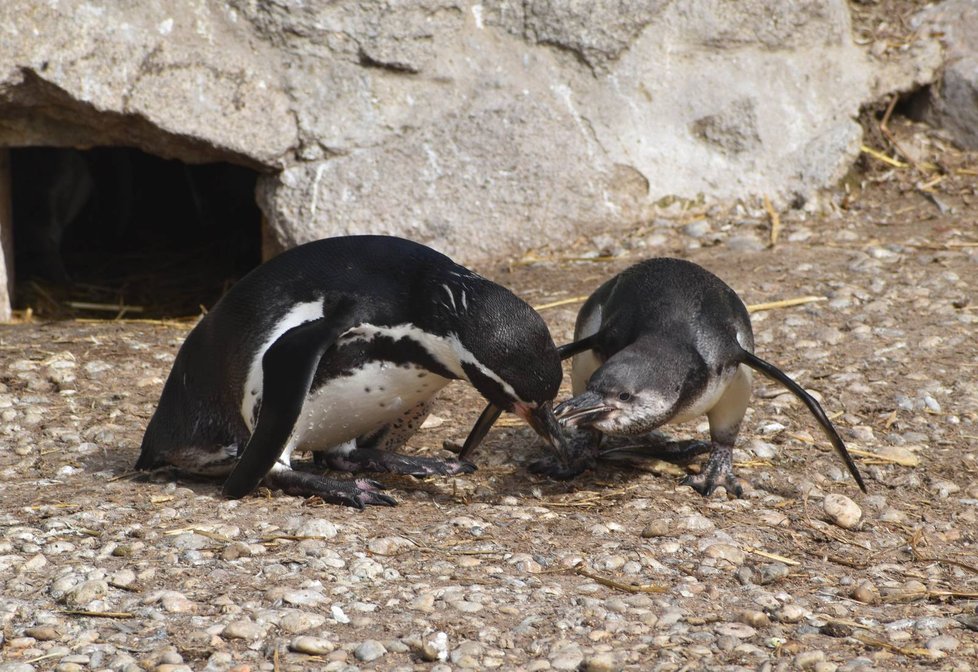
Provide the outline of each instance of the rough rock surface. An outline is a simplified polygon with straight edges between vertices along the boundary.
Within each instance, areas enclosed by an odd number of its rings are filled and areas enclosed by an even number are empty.
[[[127,3],[69,0],[53,3],[8,0],[0,8],[0,145],[134,145],[153,153],[190,161],[226,159],[266,171],[259,198],[277,245],[284,246],[330,234],[369,231],[407,234],[467,261],[574,237],[579,231],[627,225],[644,217],[662,197],[734,199],[769,193],[776,202],[801,201],[845,173],[859,149],[861,130],[854,120],[862,104],[932,73],[937,64],[925,38],[910,45],[900,66],[872,59],[854,40],[845,1],[784,3],[777,0],[668,2],[597,0],[592,2],[420,0],[405,2],[269,2]]]
[[[970,0],[947,0],[940,4],[927,8],[916,18],[915,23],[919,31],[939,34],[946,50],[944,67],[937,84],[929,88],[926,96],[921,102],[921,116],[930,123],[948,131],[957,144],[966,149],[978,149],[978,5]]]

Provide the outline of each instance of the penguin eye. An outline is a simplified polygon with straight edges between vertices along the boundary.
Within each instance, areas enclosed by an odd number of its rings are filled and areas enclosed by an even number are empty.
[[[618,399],[623,402],[627,402],[631,400],[632,396],[629,392],[623,392],[625,391],[618,393]]]

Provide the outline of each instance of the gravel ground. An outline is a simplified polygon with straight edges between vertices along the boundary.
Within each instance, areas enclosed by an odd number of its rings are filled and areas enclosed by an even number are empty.
[[[704,498],[677,482],[687,467],[653,461],[605,465],[567,485],[536,478],[524,466],[544,450],[528,428],[511,421],[496,428],[476,456],[479,472],[458,478],[420,480],[381,476],[401,505],[360,511],[265,492],[237,501],[223,501],[214,482],[135,477],[130,470],[168,370],[189,324],[72,321],[0,327],[0,531],[0,672],[118,670],[634,670],[978,670],[978,400],[976,156],[943,152],[944,180],[929,193],[919,172],[868,161],[830,218],[784,213],[778,245],[768,249],[771,224],[763,209],[673,210],[624,237],[600,236],[479,269],[539,306],[584,295],[613,273],[647,256],[681,256],[703,264],[726,279],[750,304],[815,294],[827,300],[754,314],[757,350],[819,395],[855,454],[870,493],[861,495],[802,405],[775,385],[760,380],[742,434],[735,469],[752,485],[744,499]],[[461,441],[482,405],[476,394],[457,382],[442,394],[434,416],[410,444],[411,450],[439,454],[444,441]],[[570,339],[577,303],[541,309],[559,343]],[[905,144],[940,153],[947,148],[931,135],[901,126]],[[669,429],[681,438],[703,437],[705,422]]]

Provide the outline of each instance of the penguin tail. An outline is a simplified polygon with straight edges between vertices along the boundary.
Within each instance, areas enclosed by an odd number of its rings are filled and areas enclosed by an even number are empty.
[[[741,361],[752,369],[781,384],[785,387],[803,402],[818,422],[835,450],[843,461],[859,487],[864,493],[869,492],[855,463],[848,451],[842,439],[816,399],[779,368],[746,350],[742,350]]]

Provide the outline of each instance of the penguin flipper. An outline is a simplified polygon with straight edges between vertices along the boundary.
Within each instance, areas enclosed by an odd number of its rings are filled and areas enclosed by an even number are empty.
[[[276,340],[266,351],[262,359],[263,381],[263,394],[255,427],[240,459],[223,485],[223,495],[229,498],[240,498],[252,491],[269,472],[279,459],[292,433],[311,385],[316,368],[322,356],[353,323],[353,301],[342,297],[335,305],[324,311],[327,315],[292,328]]]
[[[817,400],[813,397],[791,378],[777,367],[745,350],[742,352],[743,361],[746,365],[783,385],[803,402],[817,420],[835,450],[842,459],[861,490],[866,494],[867,488],[855,463],[849,453],[842,439],[839,435]]]
[[[558,353],[561,360],[569,358],[593,348],[596,343],[603,337],[603,333],[600,331],[577,341],[557,347]]]
[[[458,459],[463,461],[467,460],[468,456],[479,445],[493,425],[502,413],[502,409],[491,403],[486,406],[480,415],[469,434],[458,455]]]

